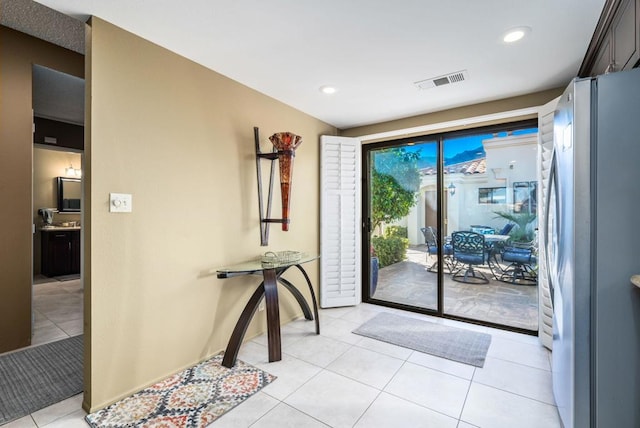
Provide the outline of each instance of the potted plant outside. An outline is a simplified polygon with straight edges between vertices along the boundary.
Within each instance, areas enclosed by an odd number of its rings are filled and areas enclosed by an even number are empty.
[[[536,214],[532,213],[513,213],[501,211],[495,211],[496,218],[503,218],[511,222],[516,224],[509,234],[511,237],[511,243],[521,243],[519,244],[531,243],[534,239],[534,229],[531,225],[536,219]]]
[[[373,297],[376,291],[378,279],[379,264],[379,260],[372,245],[370,248],[370,282],[369,297]]]

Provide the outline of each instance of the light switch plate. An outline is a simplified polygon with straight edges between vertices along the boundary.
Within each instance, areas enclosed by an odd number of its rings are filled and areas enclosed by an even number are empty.
[[[110,202],[109,206],[110,208],[109,212],[132,212],[132,195],[130,194],[114,193],[110,193]]]

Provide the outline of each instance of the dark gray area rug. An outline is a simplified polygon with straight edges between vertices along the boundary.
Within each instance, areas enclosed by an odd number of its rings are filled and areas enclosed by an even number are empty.
[[[66,339],[14,352],[0,356],[0,425],[29,414],[82,392],[83,388],[83,336],[79,335]]]
[[[491,335],[443,325],[408,317],[382,312],[356,329],[353,333],[436,356],[479,367],[483,367],[486,356],[491,340]]]

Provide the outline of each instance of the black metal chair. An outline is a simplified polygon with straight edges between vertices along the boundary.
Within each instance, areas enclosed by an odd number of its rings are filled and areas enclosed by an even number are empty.
[[[429,245],[430,236],[428,235],[428,231],[427,227],[426,227],[419,228],[423,234],[425,240],[425,244]]]
[[[437,272],[438,266],[437,253],[438,255],[437,234],[436,229],[430,226],[421,229],[424,236],[428,251],[427,256],[427,263],[430,256],[436,256],[436,261],[427,269],[431,272]],[[450,274],[453,270],[453,262],[452,258],[453,250],[451,244],[445,243],[443,247],[443,260],[446,268]]]
[[[498,268],[499,272],[501,272],[501,268],[499,265],[497,256],[503,254],[505,247],[505,242],[499,241],[494,243],[487,243],[486,248],[487,246],[488,258],[488,262]],[[508,235],[511,231],[515,225],[515,223],[508,222],[497,234],[500,235]],[[496,274],[495,273],[492,268],[492,273]]]
[[[532,266],[535,262],[534,248],[532,243],[518,244],[515,243],[510,246],[507,246],[502,253],[502,258],[503,262],[510,263],[507,267],[503,269],[502,273],[499,278],[500,281],[514,284],[527,285],[537,285],[537,274]]]
[[[465,265],[453,273],[452,279],[459,282],[482,284],[490,281],[483,272],[474,269],[473,267],[485,264],[487,260],[487,254],[484,235],[476,232],[466,231],[461,231],[452,233],[452,240],[453,260]]]

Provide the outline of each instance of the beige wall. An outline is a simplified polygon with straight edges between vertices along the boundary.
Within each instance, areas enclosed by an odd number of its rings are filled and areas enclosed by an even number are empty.
[[[98,408],[224,349],[245,302],[258,284],[260,278],[248,277],[218,280],[214,269],[260,255],[265,250],[297,249],[315,252],[319,249],[319,135],[336,133],[337,129],[98,19],[91,19],[91,40],[87,60],[87,84],[92,102],[87,103],[90,127],[85,152],[85,185],[91,189],[86,201],[85,228],[90,230],[86,237],[85,287],[91,288],[86,301],[90,323],[85,381],[91,393],[85,396],[85,408]],[[254,125],[260,128],[264,150],[270,147],[267,137],[278,131],[291,131],[303,137],[303,144],[298,148],[293,175],[292,221],[289,233],[282,232],[277,225],[271,228],[270,247],[260,247],[253,133]],[[133,194],[133,213],[108,213],[109,192]],[[284,322],[301,313],[289,296],[282,294],[281,318]],[[246,337],[250,337],[265,329],[264,312],[259,312]],[[318,282],[317,262],[306,266],[315,286]],[[276,202],[274,212],[277,216],[280,204]],[[292,273],[291,280],[302,279]]]
[[[41,216],[37,214],[38,209],[44,207],[53,208],[57,208],[57,186],[56,177],[65,176],[65,169],[72,164],[74,168],[81,168],[82,154],[56,149],[52,149],[41,146],[35,146],[33,152],[33,203],[32,212],[33,222],[37,228],[41,227],[43,223]],[[37,231],[34,236],[33,255],[33,270],[35,276],[41,273],[41,234]],[[81,217],[79,213],[56,213],[54,216],[54,223],[70,221],[80,221]]]
[[[32,223],[33,219],[31,198],[32,192],[32,64],[38,64],[80,77],[84,75],[84,61],[83,56],[4,27],[0,26],[0,193],[3,201],[12,201],[12,209],[0,209],[0,224],[12,226],[3,228],[2,244],[0,248],[0,352],[6,351],[29,345],[31,332],[32,234]]]
[[[471,105],[392,121],[341,130],[340,135],[348,137],[356,137],[429,125],[433,125],[482,116],[541,106],[562,94],[564,87],[495,101]],[[523,116],[492,120],[473,125],[475,127],[504,123],[533,118],[537,118],[536,114]],[[440,129],[436,132],[443,132],[463,128],[462,125],[455,128]],[[413,136],[411,134],[404,134],[396,138]],[[419,132],[418,135],[424,135],[424,132]],[[367,142],[373,142],[377,140],[372,140]]]

